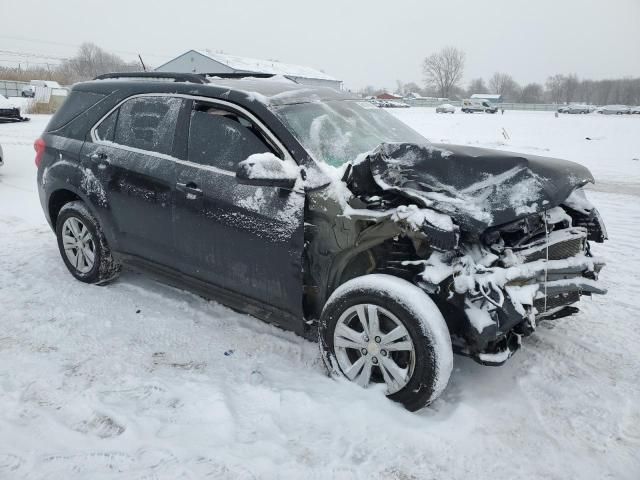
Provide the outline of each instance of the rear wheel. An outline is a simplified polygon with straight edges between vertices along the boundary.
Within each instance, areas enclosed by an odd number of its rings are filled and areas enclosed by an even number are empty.
[[[85,204],[80,201],[74,201],[64,205],[58,215],[56,225],[56,232],[59,250],[65,264],[72,275],[77,279],[86,283],[97,284],[104,284],[115,278],[120,270],[120,265],[114,259],[98,222],[88,209]]]
[[[418,410],[431,402],[442,392],[448,381],[452,366],[452,351],[450,337],[445,321],[433,301],[420,289],[407,281],[389,275],[371,274],[348,281],[333,293],[324,308],[320,323],[320,342],[325,363],[331,374],[344,377],[365,388],[373,384],[385,385],[387,397],[401,403],[409,410]]]

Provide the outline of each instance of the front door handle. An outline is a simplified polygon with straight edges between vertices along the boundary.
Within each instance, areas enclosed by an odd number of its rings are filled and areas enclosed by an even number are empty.
[[[201,197],[203,192],[198,187],[195,183],[191,182],[187,183],[181,183],[179,182],[175,184],[177,190],[185,193],[187,198],[190,199],[194,198]]]

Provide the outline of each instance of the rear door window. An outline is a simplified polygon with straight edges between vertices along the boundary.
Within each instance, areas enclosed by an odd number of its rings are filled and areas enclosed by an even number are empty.
[[[112,120],[109,116],[105,121],[115,121],[115,129],[113,137],[113,141],[118,144],[147,151],[170,155],[172,154],[178,117],[183,102],[181,98],[171,97],[153,96],[151,97],[140,97],[131,99],[122,104],[117,115],[117,120]],[[109,133],[109,127],[107,124],[102,133],[107,141]],[[99,130],[103,127],[102,123],[96,131],[101,139]]]
[[[249,120],[240,114],[208,104],[195,104],[191,116],[188,143],[188,161],[204,165],[212,166],[229,171],[234,172],[238,163],[257,153],[274,152],[258,128]]]

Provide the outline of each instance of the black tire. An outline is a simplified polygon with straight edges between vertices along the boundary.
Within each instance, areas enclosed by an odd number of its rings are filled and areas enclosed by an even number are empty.
[[[444,319],[433,301],[418,287],[402,279],[388,275],[372,274],[353,279],[340,286],[331,296],[324,307],[319,324],[319,339],[322,356],[330,375],[345,377],[339,365],[334,346],[334,332],[342,314],[350,308],[360,304],[374,305],[388,311],[396,317],[408,332],[414,348],[415,361],[412,374],[402,389],[386,396],[390,399],[400,403],[410,411],[415,411],[428,405],[439,396],[446,386],[452,369],[453,359],[450,335]],[[382,374],[381,366],[376,364],[371,371],[380,378]],[[355,348],[352,353],[360,355]]]
[[[115,260],[108,245],[98,221],[83,202],[79,201],[74,201],[64,205],[59,212],[56,223],[56,233],[59,250],[64,263],[72,275],[77,279],[83,282],[91,284],[105,284],[115,279],[118,275],[121,269],[121,265]],[[65,251],[63,244],[63,227],[66,221],[72,217],[79,220],[91,235],[93,242],[95,255],[93,265],[89,271],[82,272],[74,265],[70,261]]]

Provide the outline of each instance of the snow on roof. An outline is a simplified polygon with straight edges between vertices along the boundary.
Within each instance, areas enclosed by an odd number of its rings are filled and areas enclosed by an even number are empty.
[[[206,51],[194,50],[203,55],[221,63],[235,70],[246,72],[246,71],[253,72],[308,78],[336,81],[336,79],[318,70],[304,66],[283,63],[276,61],[256,59]]]
[[[400,95],[394,93],[386,92],[386,91],[376,96],[378,97],[375,98],[384,99],[401,99],[404,98]]]
[[[474,94],[469,98],[476,99],[500,99],[502,95],[498,94]]]

